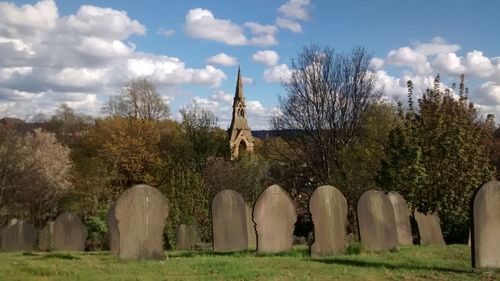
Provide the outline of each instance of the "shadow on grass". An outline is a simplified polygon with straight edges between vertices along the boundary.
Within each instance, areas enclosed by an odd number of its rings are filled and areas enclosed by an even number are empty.
[[[258,253],[254,250],[250,250],[227,252],[216,252],[208,250],[196,251],[180,251],[166,252],[167,256],[174,258],[178,257],[185,258],[203,256],[217,256],[240,257],[256,256],[259,257],[300,257],[309,256],[308,247],[303,249],[294,249],[290,251],[283,252],[277,253]]]
[[[443,272],[458,273],[474,273],[474,269],[458,269],[450,268],[439,266],[427,266],[407,264],[398,264],[382,262],[377,262],[356,260],[341,258],[330,258],[326,259],[310,259],[314,262],[319,262],[329,264],[334,264],[352,266],[370,268],[382,268],[394,270],[430,270]]]
[[[73,260],[81,260],[81,258],[79,257],[77,257],[67,253],[50,253],[43,256],[39,258],[43,260],[52,259],[56,259]]]

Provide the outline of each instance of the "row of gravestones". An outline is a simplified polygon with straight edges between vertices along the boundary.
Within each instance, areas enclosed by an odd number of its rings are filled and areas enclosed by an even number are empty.
[[[85,250],[85,243],[87,235],[87,229],[78,216],[70,213],[63,213],[58,216],[55,221],[49,223],[39,231],[31,224],[22,220],[12,219],[0,232],[0,249],[3,251],[33,251],[38,242],[38,250],[45,251],[51,250],[60,251],[81,251]]]
[[[296,211],[288,194],[280,186],[272,185],[262,192],[255,203],[252,212],[240,194],[232,190],[224,190],[217,194],[212,203],[213,237],[213,250],[218,251],[233,251],[251,248],[256,241],[257,252],[273,253],[290,250],[293,243],[293,231],[296,220]],[[124,192],[113,205],[108,214],[108,224],[111,243],[111,252],[125,259],[163,258],[163,235],[166,218],[168,217],[168,205],[162,193],[155,188],[145,185],[137,185]],[[397,193],[391,192],[387,195],[379,191],[372,190],[364,193],[358,201],[357,210],[361,242],[366,249],[375,251],[395,248],[399,245],[411,244],[412,240],[407,205],[403,197]],[[314,225],[314,242],[311,246],[311,255],[316,256],[326,256],[344,251],[346,244],[347,203],[345,198],[339,190],[330,186],[322,186],[314,191],[310,200],[309,207]],[[500,244],[497,240],[500,235],[500,182],[492,181],[480,188],[474,197],[472,231],[472,262],[475,267],[500,267]],[[39,234],[39,245],[42,250],[50,248],[57,250],[83,250],[87,233],[85,227],[77,216],[65,213],[59,216],[53,223],[49,223]],[[24,221],[13,220],[0,231],[0,248],[5,251],[14,250],[31,250],[36,242],[36,230]],[[422,244],[444,244],[437,215],[426,215],[416,212],[415,216],[418,226]],[[189,226],[181,226],[178,230],[178,242],[187,248],[193,245],[195,229]]]

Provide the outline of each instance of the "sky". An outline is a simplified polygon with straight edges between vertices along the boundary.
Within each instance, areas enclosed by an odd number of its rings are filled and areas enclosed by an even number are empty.
[[[442,75],[444,87],[459,79],[460,74],[465,73],[471,99],[483,114],[492,113],[500,117],[500,0],[469,1],[463,0],[417,0],[399,1],[395,0],[365,1],[302,0],[132,1],[43,1],[0,2],[0,116],[10,116],[29,120],[39,113],[50,116],[61,103],[66,103],[80,113],[100,116],[102,106],[114,95],[121,94],[128,81],[144,76],[153,82],[171,110],[171,118],[180,119],[179,109],[192,103],[214,111],[222,128],[228,128],[238,66],[243,76],[249,123],[252,129],[268,129],[270,117],[279,114],[278,97],[287,95],[282,86],[291,75],[290,63],[306,45],[313,44],[332,47],[338,52],[348,52],[354,47],[362,45],[373,58],[370,65],[378,87],[384,90],[384,98],[391,102],[405,99],[407,79],[412,79],[418,96],[431,84],[436,73]]]

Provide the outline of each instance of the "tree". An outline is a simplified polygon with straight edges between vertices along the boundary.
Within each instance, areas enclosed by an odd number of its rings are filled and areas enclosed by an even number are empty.
[[[54,134],[45,132],[37,128],[35,131],[24,136],[12,136],[0,146],[0,154],[1,164],[0,171],[1,178],[0,208],[4,219],[11,217],[24,218],[39,226],[52,216],[57,214],[59,201],[72,186],[69,180],[71,167],[70,153],[69,149],[58,142]]]
[[[428,89],[418,101],[418,108],[414,109],[412,105],[413,86],[410,81],[408,85],[409,91],[408,112],[399,114],[403,120],[402,125],[392,131],[389,144],[386,151],[388,155],[387,161],[383,163],[380,180],[381,186],[387,190],[395,190],[400,191],[410,203],[412,207],[426,213],[437,211],[443,223],[443,233],[449,242],[464,242],[467,238],[470,224],[469,217],[470,202],[476,189],[486,182],[494,178],[495,172],[490,160],[490,153],[484,141],[492,138],[492,116],[485,120],[479,118],[477,110],[468,98],[468,93],[462,76],[457,96],[454,96],[454,89],[441,89],[439,76],[436,76],[433,89]]]
[[[313,45],[304,48],[296,60],[292,60],[292,73],[290,81],[282,83],[288,95],[279,99],[279,108],[282,114],[272,119],[272,129],[295,132],[283,138],[294,153],[295,160],[306,166],[316,182],[327,183],[332,182],[334,172],[342,169],[341,153],[357,139],[363,117],[372,105],[379,100],[381,93],[375,86],[375,80],[369,68],[370,57],[363,48],[355,48],[348,54],[336,54],[334,50],[327,47],[323,48]]]
[[[110,99],[103,109],[104,112],[112,116],[137,119],[157,120],[166,119],[169,115],[169,109],[162,97],[158,92],[154,84],[150,81],[144,78],[141,78],[130,81],[120,95],[112,97]]]

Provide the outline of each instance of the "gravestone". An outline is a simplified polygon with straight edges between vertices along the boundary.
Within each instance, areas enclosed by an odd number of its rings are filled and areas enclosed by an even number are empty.
[[[361,242],[364,248],[370,251],[380,251],[396,249],[398,245],[398,241],[394,211],[390,200],[383,192],[375,190],[369,190],[362,194],[357,203],[357,212],[358,220]]]
[[[38,241],[39,250],[42,251],[50,251],[54,248],[53,241],[54,222],[53,221],[49,221],[39,232]]]
[[[473,203],[472,258],[474,268],[500,268],[500,181],[490,181],[482,186],[476,194]]]
[[[445,241],[444,241],[440,225],[440,220],[437,213],[428,214],[424,214],[415,209],[414,216],[418,226],[420,237],[420,245],[446,245]]]
[[[32,251],[36,245],[37,237],[37,232],[35,228],[29,223],[23,220],[12,219],[2,230],[2,234],[0,235],[2,240],[1,245],[1,250],[9,252],[12,251]]]
[[[318,257],[327,256],[344,252],[346,247],[346,236],[347,216],[348,208],[346,199],[338,189],[332,186],[319,186],[312,194],[309,201],[309,210],[313,222],[314,230],[314,241],[310,248],[311,257]]]
[[[237,192],[233,190],[224,190],[217,193],[212,202],[212,216],[213,238],[213,250],[220,252],[245,250],[248,249],[248,237],[246,211],[246,204],[242,196]]]
[[[54,250],[59,251],[85,251],[85,243],[87,236],[87,230],[85,226],[77,215],[70,213],[63,213],[58,216],[54,222],[53,229],[53,246]]]
[[[117,204],[113,203],[108,210],[106,220],[107,220],[108,232],[108,240],[110,251],[110,253],[114,255],[118,255],[119,251],[119,242],[120,236],[118,230],[117,221],[115,215],[115,211],[116,205]]]
[[[256,249],[257,241],[255,226],[252,217],[252,213],[253,209],[251,205],[250,204],[246,204],[246,219],[247,223],[248,239],[248,249],[254,250]]]
[[[392,191],[387,194],[392,204],[394,210],[396,223],[396,228],[398,240],[398,245],[413,245],[412,234],[411,230],[410,217],[406,200],[397,192]]]
[[[260,253],[274,253],[291,250],[293,243],[293,236],[294,226],[297,219],[296,211],[292,201],[288,194],[279,185],[272,185],[262,192],[259,196],[254,206],[253,213],[253,220],[256,224],[257,240],[257,251]]]
[[[114,211],[119,235],[119,245],[118,256],[123,259],[141,260],[148,259],[160,259],[164,258],[163,242],[163,237],[166,219],[168,216],[168,206],[165,198],[159,190],[153,187],[146,185],[136,185],[121,194],[117,200]]]
[[[197,230],[195,226],[191,225],[181,224],[178,228],[176,234],[176,250],[191,250],[195,247],[197,236]]]

